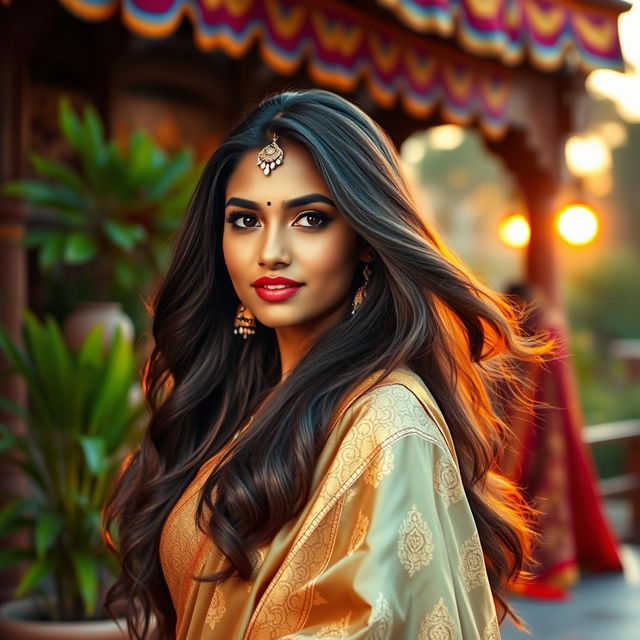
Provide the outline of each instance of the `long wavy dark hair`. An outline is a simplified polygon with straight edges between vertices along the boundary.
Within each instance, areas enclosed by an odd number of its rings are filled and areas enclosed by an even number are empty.
[[[112,615],[117,603],[124,604],[130,632],[137,638],[174,638],[176,615],[159,560],[160,533],[165,519],[202,464],[223,448],[274,388],[279,387],[246,431],[234,442],[205,483],[198,505],[198,519],[227,560],[226,568],[205,579],[219,582],[233,575],[248,581],[252,573],[252,551],[272,540],[283,524],[298,514],[308,500],[314,466],[323,445],[332,414],[345,394],[371,372],[407,366],[423,378],[445,416],[455,443],[465,489],[482,542],[490,583],[502,619],[508,613],[518,622],[505,599],[505,587],[531,557],[531,532],[527,510],[516,488],[496,472],[494,459],[509,432],[497,409],[499,403],[520,401],[513,362],[541,359],[549,346],[524,335],[513,310],[501,297],[475,280],[423,221],[403,175],[396,150],[388,135],[358,107],[328,90],[285,91],[269,97],[242,119],[208,161],[175,241],[170,267],[150,302],[154,347],[144,369],[144,388],[151,419],[140,445],[132,454],[104,509],[105,531],[118,531],[109,541],[123,571],[106,596],[106,608]],[[355,315],[348,314],[320,336],[279,386],[280,361],[275,331],[257,322],[256,333],[246,341],[233,334],[233,318],[239,303],[221,253],[226,182],[244,153],[254,153],[270,142],[274,132],[285,149],[288,140],[301,143],[311,154],[343,216],[377,257],[365,301]],[[362,263],[354,273],[352,293],[362,283]],[[511,398],[496,398],[496,388],[510,389]],[[151,633],[149,622],[155,616],[157,623]],[[203,523],[205,507],[211,516]]]

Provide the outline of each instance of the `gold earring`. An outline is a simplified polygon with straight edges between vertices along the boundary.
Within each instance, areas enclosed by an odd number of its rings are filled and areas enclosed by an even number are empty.
[[[255,334],[256,319],[253,315],[244,305],[240,303],[237,309],[234,321],[234,334],[240,334],[246,341],[247,335]]]
[[[367,288],[372,271],[370,265],[373,261],[373,257],[370,262],[365,263],[363,274],[365,280],[363,284],[358,288],[355,294],[352,302],[351,311],[351,315],[354,315],[366,297],[367,293]]]

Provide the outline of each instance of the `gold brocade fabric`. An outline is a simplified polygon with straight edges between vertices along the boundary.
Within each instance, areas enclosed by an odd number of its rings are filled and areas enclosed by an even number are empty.
[[[221,570],[224,560],[213,544],[195,525],[194,516],[200,488],[217,459],[208,460],[170,513],[163,530],[160,546],[161,562],[177,613],[177,640],[256,640],[332,638],[383,640],[499,640],[500,634],[478,534],[462,485],[451,437],[441,414],[422,379],[407,368],[398,368],[382,381],[375,373],[349,394],[335,414],[330,434],[316,465],[310,497],[303,511],[280,530],[271,543],[254,554],[254,576],[250,583],[232,578],[216,586],[191,580],[189,576]]]

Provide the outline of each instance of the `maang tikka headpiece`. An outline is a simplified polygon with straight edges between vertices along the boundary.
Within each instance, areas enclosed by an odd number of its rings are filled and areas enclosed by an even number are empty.
[[[269,175],[271,171],[281,164],[284,156],[284,152],[276,143],[278,136],[274,133],[272,142],[262,148],[257,157],[257,163],[263,171],[265,175]]]

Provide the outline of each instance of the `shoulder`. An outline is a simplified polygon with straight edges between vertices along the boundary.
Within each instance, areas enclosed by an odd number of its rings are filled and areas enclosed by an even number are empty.
[[[342,442],[342,446],[355,446],[360,448],[381,447],[408,436],[416,436],[446,448],[447,444],[439,426],[439,416],[434,416],[435,407],[431,396],[423,381],[413,372],[405,368],[394,370],[384,379],[367,386],[349,403],[336,424],[336,435]]]

